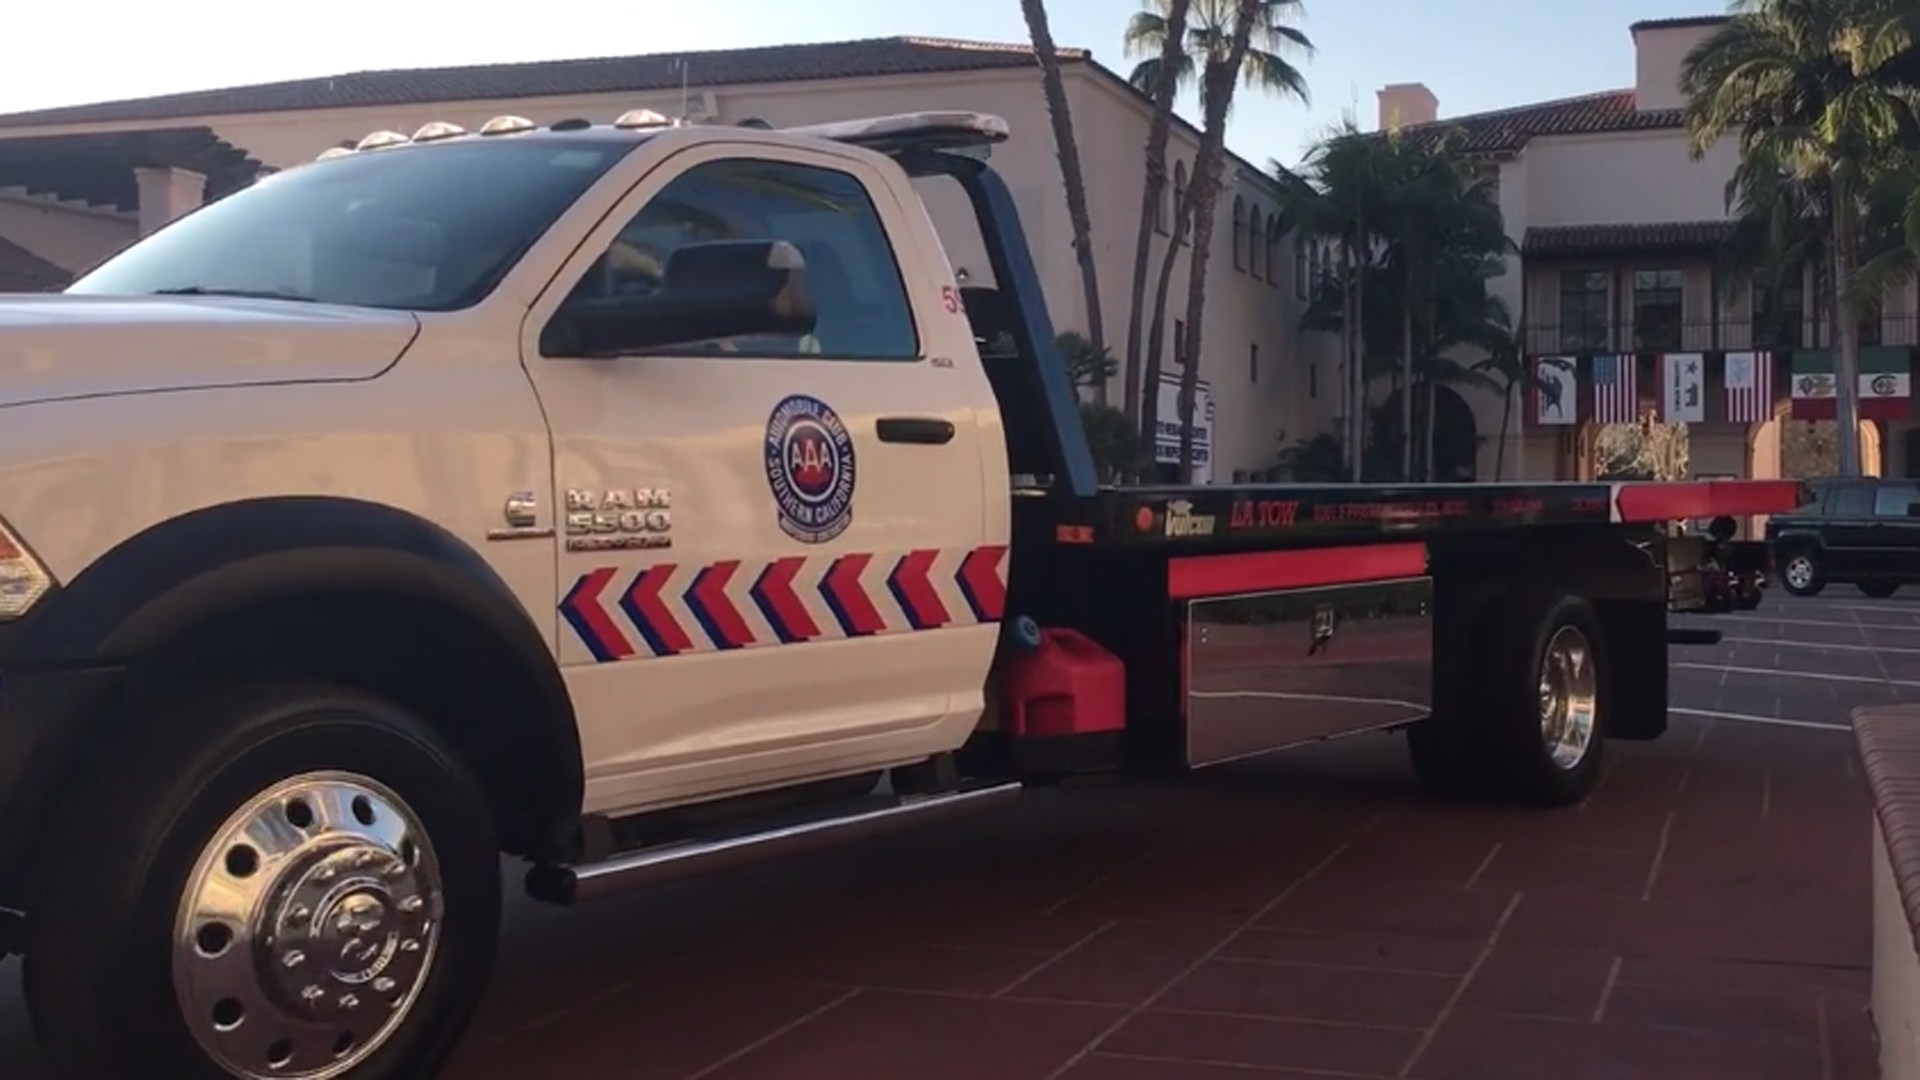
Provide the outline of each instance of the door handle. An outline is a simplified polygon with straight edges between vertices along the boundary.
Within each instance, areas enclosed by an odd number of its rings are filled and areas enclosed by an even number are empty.
[[[881,442],[933,445],[944,445],[952,440],[956,432],[955,425],[945,419],[914,417],[884,417],[877,420],[877,435]]]

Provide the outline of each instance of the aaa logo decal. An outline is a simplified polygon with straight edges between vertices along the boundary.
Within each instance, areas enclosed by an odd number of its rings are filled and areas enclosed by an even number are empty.
[[[856,477],[855,451],[851,435],[839,416],[824,402],[806,395],[791,395],[777,404],[768,420],[764,447],[766,472],[783,532],[802,543],[823,544],[843,534],[851,523]]]

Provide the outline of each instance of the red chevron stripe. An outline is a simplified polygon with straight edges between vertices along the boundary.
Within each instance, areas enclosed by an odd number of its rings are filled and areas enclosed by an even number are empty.
[[[647,639],[651,647],[660,655],[673,655],[693,650],[694,643],[661,598],[660,593],[674,572],[675,564],[658,564],[643,571],[636,577],[622,601],[622,607]]]
[[[915,630],[938,628],[952,619],[929,578],[933,565],[939,554],[938,550],[912,551],[899,560],[888,579],[889,588]]]
[[[1006,597],[1006,588],[999,575],[999,566],[1007,550],[1005,546],[984,546],[971,551],[963,561],[957,575],[958,582],[976,617],[982,621],[995,621],[1002,618]]]
[[[756,643],[752,632],[726,592],[726,586],[740,565],[738,561],[723,561],[709,566],[700,571],[688,593],[689,605],[715,645],[723,649],[741,648]]]
[[[593,571],[580,580],[565,601],[565,607],[574,617],[576,629],[585,631],[590,638],[588,642],[601,660],[620,660],[634,655],[635,648],[614,622],[601,602],[601,595],[618,571],[614,568],[602,568]]]
[[[791,556],[769,563],[752,588],[752,596],[776,633],[786,643],[802,642],[819,637],[822,632],[794,590],[793,583],[807,559],[803,556]]]
[[[850,636],[873,635],[885,629],[885,623],[866,592],[860,578],[873,558],[869,553],[845,555],[836,560],[821,583],[821,590],[845,632]]]

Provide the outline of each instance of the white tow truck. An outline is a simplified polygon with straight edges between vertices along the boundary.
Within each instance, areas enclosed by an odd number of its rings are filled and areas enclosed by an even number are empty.
[[[380,134],[210,204],[137,243],[56,296],[0,298],[0,948],[23,954],[26,995],[47,1062],[62,1080],[424,1080],[440,1067],[486,985],[499,926],[501,853],[526,860],[529,891],[556,903],[1006,803],[1025,784],[1091,769],[1187,769],[1351,733],[1406,729],[1419,774],[1437,790],[1564,806],[1591,788],[1607,738],[1651,739],[1665,730],[1668,609],[1704,606],[1697,573],[1720,540],[1666,537],[1667,520],[1788,511],[1796,485],[1767,483],[1100,488],[1010,196],[977,150],[1007,135],[996,117],[940,112],[781,131],[663,124],[657,116]],[[915,181],[957,183],[976,212],[998,292],[957,283]]]

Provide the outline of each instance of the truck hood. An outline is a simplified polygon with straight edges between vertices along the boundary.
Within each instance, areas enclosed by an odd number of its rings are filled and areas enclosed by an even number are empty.
[[[0,408],[73,398],[227,386],[351,381],[375,377],[392,365],[420,331],[418,319],[410,313],[285,301],[206,297],[105,297],[53,295],[0,295]]]

